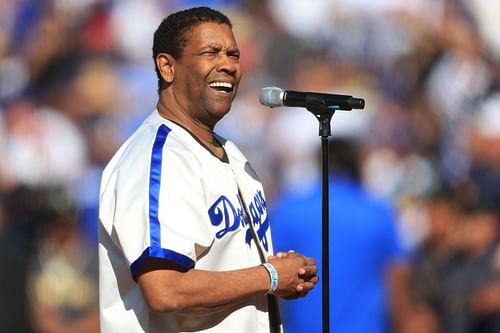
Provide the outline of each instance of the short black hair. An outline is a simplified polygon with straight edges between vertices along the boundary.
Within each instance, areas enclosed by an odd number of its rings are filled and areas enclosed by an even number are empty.
[[[169,54],[175,59],[179,59],[182,55],[183,48],[187,45],[188,41],[185,34],[192,28],[202,23],[209,22],[213,22],[226,25],[232,28],[232,24],[228,17],[219,11],[206,7],[196,7],[176,12],[166,17],[160,24],[154,34],[153,47],[153,60],[155,65],[155,69],[158,79],[158,90],[163,90],[166,86],[156,65],[156,58],[159,53],[165,53]]]
[[[361,182],[361,148],[360,143],[353,139],[347,138],[335,137],[329,140],[329,167],[332,173],[346,176],[358,182]]]

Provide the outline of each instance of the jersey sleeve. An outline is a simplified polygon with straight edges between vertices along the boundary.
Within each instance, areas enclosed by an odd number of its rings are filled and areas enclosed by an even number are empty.
[[[209,218],[207,204],[202,179],[202,165],[192,152],[174,147],[170,147],[163,152],[164,162],[161,169],[161,178],[157,184],[152,184],[156,181],[151,178],[150,193],[150,222],[151,246],[166,251],[163,255],[159,253],[158,257],[169,259],[186,268],[191,268],[194,264],[198,255],[211,245],[215,237],[214,230]],[[157,173],[152,169],[152,174]]]
[[[187,269],[194,267],[198,255],[213,242],[213,234],[208,217],[201,179],[201,166],[193,154],[182,146],[168,144],[170,130],[162,124],[158,130],[152,147],[149,152],[131,151],[130,155],[136,157],[116,170],[114,185],[109,189],[115,197],[114,206],[107,209],[114,209],[112,237],[123,252],[132,273],[132,277],[136,280],[141,266],[147,258],[151,257],[169,260]]]

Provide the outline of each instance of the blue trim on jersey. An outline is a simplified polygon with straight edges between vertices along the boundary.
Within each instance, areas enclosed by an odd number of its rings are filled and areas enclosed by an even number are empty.
[[[137,278],[139,270],[145,260],[149,257],[161,258],[170,260],[188,269],[194,267],[194,261],[190,258],[184,255],[171,250],[161,248],[161,230],[160,223],[158,218],[161,177],[163,150],[167,137],[171,130],[166,125],[162,124],[158,129],[152,150],[149,185],[149,213],[150,235],[150,246],[142,253],[140,257],[131,264],[130,269],[135,282]]]
[[[157,247],[148,247],[141,255],[139,258],[132,263],[130,268],[134,281],[137,281],[139,270],[147,258],[152,257],[157,258],[166,259],[175,263],[183,267],[187,270],[194,267],[194,261],[190,258],[184,255],[171,250],[161,248]]]
[[[171,130],[171,129],[164,125],[161,125],[158,129],[152,151],[150,171],[149,192],[149,211],[150,233],[150,244],[152,248],[156,247],[161,248],[161,236],[160,225],[158,217],[160,188],[161,182],[161,171],[162,167],[163,147],[167,137]]]

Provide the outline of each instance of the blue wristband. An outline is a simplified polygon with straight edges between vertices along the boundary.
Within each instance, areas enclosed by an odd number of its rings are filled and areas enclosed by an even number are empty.
[[[278,274],[274,266],[271,264],[267,262],[265,263],[263,263],[262,266],[264,266],[268,272],[270,277],[271,283],[271,285],[269,289],[266,293],[266,295],[269,294],[275,294],[273,293],[277,290],[278,284]]]

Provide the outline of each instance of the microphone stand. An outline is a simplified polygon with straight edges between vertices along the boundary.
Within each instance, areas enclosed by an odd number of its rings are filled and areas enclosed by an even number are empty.
[[[322,298],[322,333],[330,333],[330,289],[329,285],[330,281],[329,276],[330,271],[329,252],[329,185],[328,150],[328,142],[331,135],[331,120],[336,109],[335,107],[328,107],[323,99],[317,95],[308,95],[306,98],[306,109],[315,115],[319,122],[319,135],[321,138],[321,162],[322,184],[322,276],[322,285],[323,289]]]

